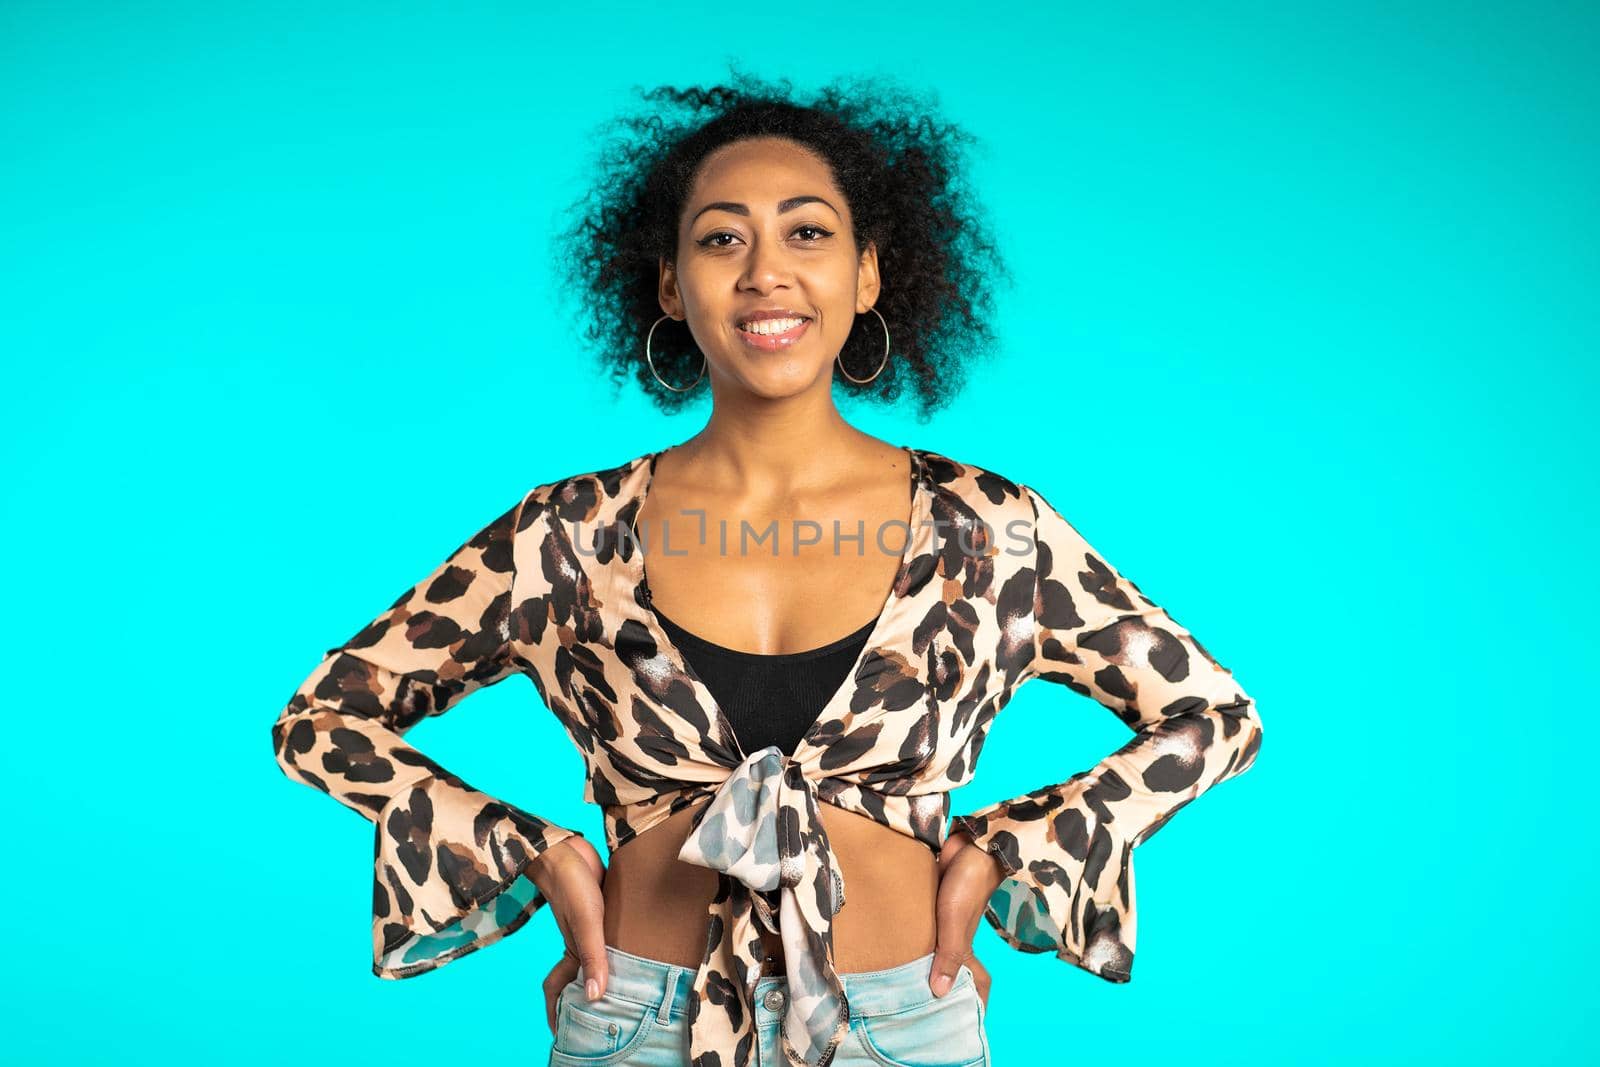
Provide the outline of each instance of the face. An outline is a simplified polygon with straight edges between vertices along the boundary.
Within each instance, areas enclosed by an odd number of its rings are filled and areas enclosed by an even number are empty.
[[[774,400],[810,389],[829,389],[836,358],[857,318],[872,306],[879,294],[876,248],[857,254],[850,209],[821,158],[797,143],[773,136],[727,144],[706,158],[692,186],[679,225],[676,259],[661,261],[660,303],[664,312],[686,322],[696,344],[706,357],[713,388],[721,396],[734,387]],[[773,324],[756,324],[768,334],[762,337],[745,328],[751,312],[782,309],[804,319],[797,327],[775,334]]]

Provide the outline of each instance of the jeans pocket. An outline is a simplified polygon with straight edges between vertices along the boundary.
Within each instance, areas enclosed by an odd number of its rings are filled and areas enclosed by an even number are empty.
[[[978,995],[974,985],[973,1007],[976,1017],[976,1028],[979,1034],[983,1048],[983,1057],[981,1061],[983,1067],[990,1067],[992,1054],[987,1032],[986,1007],[982,996]]]
[[[556,1067],[579,1067],[583,1065],[614,1067],[623,1063],[638,1050],[648,1038],[655,1026],[656,1010],[646,1005],[614,997],[609,991],[593,1002],[585,999],[582,985],[574,981],[564,989],[558,1001],[556,1031],[549,1062]]]
[[[981,1033],[973,1027],[977,994],[970,972],[963,970],[952,987],[943,997],[929,997],[926,1001],[902,1010],[867,1014],[856,1020],[861,1044],[871,1058],[885,1067],[978,1067],[987,1063],[986,1044]]]

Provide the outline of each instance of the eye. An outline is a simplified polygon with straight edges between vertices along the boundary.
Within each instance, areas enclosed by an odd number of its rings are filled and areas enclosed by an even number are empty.
[[[817,243],[824,239],[833,236],[834,232],[814,224],[803,224],[794,231],[795,236],[808,232],[815,233],[815,237],[802,239],[802,243]],[[736,238],[736,235],[728,231],[717,231],[697,240],[696,244],[700,247],[713,248],[725,248],[730,246],[726,243],[720,243],[719,238]]]

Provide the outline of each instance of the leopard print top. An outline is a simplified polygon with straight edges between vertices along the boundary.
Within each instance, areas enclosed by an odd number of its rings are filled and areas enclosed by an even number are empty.
[[[342,646],[328,650],[273,723],[274,755],[285,774],[327,793],[374,823],[373,973],[399,979],[432,970],[518,930],[545,901],[524,871],[530,859],[575,833],[477,790],[401,739],[422,717],[441,714],[478,688],[524,673],[580,751],[586,767],[585,800],[599,805],[611,850],[684,808],[699,807],[679,857],[719,871],[704,957],[694,979],[687,1059],[697,1067],[748,1067],[754,1057],[753,994],[763,954],[757,923],[782,937],[789,989],[781,1045],[793,1065],[826,1067],[849,1026],[849,1005],[833,963],[832,917],[845,905],[845,886],[817,814],[819,801],[865,815],[938,851],[949,833],[961,831],[998,859],[1007,877],[985,905],[985,920],[1015,949],[1053,954],[1110,981],[1128,981],[1136,939],[1132,851],[1191,799],[1253,765],[1262,733],[1253,701],[1197,640],[1102,558],[1037,490],[929,450],[910,448],[913,507],[897,577],[855,665],[795,750],[741,751],[724,715],[650,611],[643,563],[649,542],[634,531],[660,452],[535,487]],[[1135,734],[1120,750],[1065,780],[950,820],[948,792],[972,779],[991,722],[1025,680],[1053,680],[1111,709]]]

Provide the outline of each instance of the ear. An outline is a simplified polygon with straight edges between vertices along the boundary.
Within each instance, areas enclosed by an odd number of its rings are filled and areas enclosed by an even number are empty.
[[[677,283],[675,265],[663,255],[659,260],[658,301],[664,313],[676,319],[683,319],[682,302]]]
[[[865,313],[875,305],[881,292],[881,283],[878,266],[877,248],[874,242],[869,241],[858,262],[857,301],[856,314]]]

